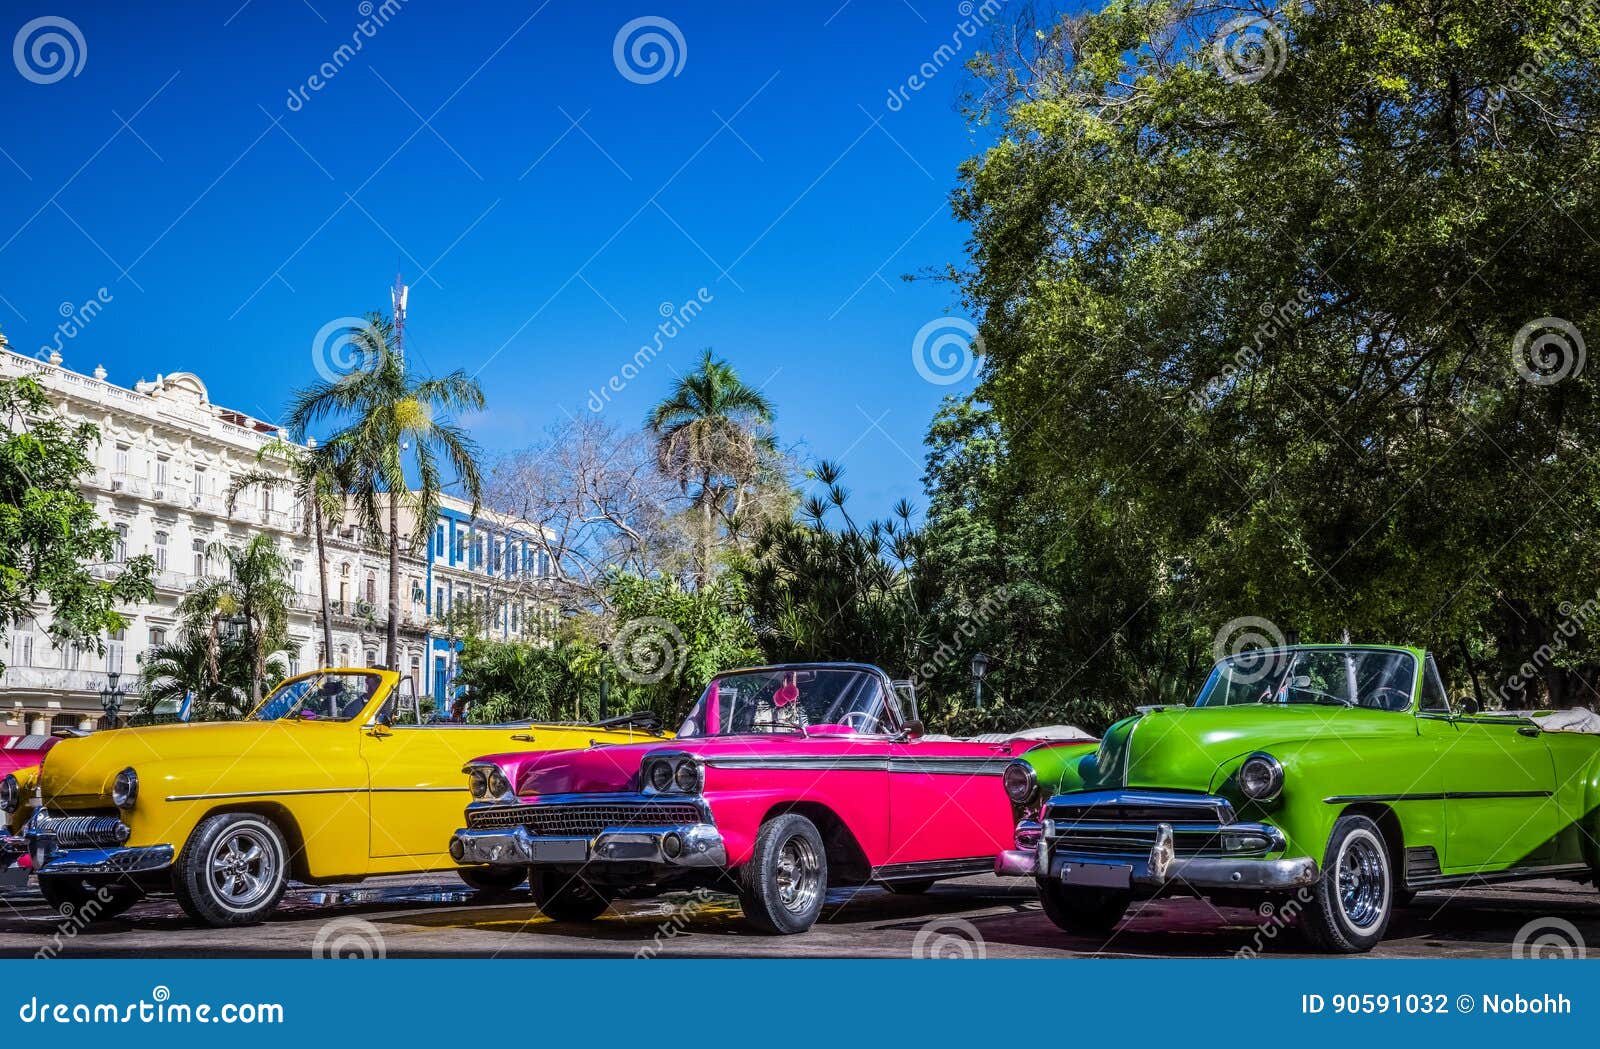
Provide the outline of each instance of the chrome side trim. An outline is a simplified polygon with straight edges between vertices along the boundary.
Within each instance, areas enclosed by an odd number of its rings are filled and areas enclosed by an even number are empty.
[[[988,855],[968,858],[908,862],[884,865],[872,868],[869,873],[869,881],[918,880],[928,878],[948,878],[990,873],[994,870],[994,857]]]
[[[183,795],[169,795],[164,799],[169,802],[184,801],[231,799],[280,796],[296,796],[359,793],[369,792],[369,787],[357,787],[296,789],[206,793]]]
[[[921,756],[845,755],[823,756],[789,755],[766,758],[760,757],[724,757],[707,760],[704,764],[714,768],[774,771],[810,771],[817,770],[856,771],[965,776],[989,775],[1000,776],[1014,758],[1012,754],[998,754],[992,757],[964,756]]]
[[[1587,864],[1566,864],[1538,867],[1508,869],[1503,871],[1479,872],[1463,875],[1441,875],[1415,878],[1407,877],[1405,883],[1408,888],[1424,889],[1500,883],[1539,878],[1573,878],[1588,879],[1594,872]]]
[[[1506,799],[1551,798],[1554,792],[1546,790],[1532,791],[1455,791],[1432,793],[1410,793],[1331,796],[1323,799],[1326,804],[1344,804],[1366,802],[1383,802]]]

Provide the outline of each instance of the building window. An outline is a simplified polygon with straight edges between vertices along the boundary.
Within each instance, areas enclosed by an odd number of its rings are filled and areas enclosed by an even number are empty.
[[[163,486],[168,483],[169,475],[170,460],[168,456],[163,455],[156,457],[155,468],[155,484]]]
[[[69,644],[63,653],[63,668],[69,670],[79,670],[82,666],[83,648],[76,644]]]
[[[33,635],[30,629],[17,632],[13,640],[13,650],[12,661],[14,665],[23,666],[31,666],[33,662]]]
[[[433,614],[440,616],[444,615],[446,610],[446,604],[445,589],[442,585],[436,587]]]
[[[368,667],[374,667],[378,665],[377,649],[368,649],[365,654],[365,662]]]
[[[473,557],[472,564],[468,567],[481,567],[484,563],[484,544],[482,536],[474,538],[473,551]]]
[[[434,537],[434,556],[441,559],[445,554],[445,526],[441,523],[436,525]]]
[[[117,537],[115,542],[114,559],[118,564],[127,561],[127,545],[129,533],[128,525],[119,522],[115,527]]]
[[[207,573],[207,556],[205,539],[195,538],[191,544],[193,563],[193,574],[197,577],[204,577]]]
[[[292,562],[292,571],[291,573],[293,589],[297,594],[303,592],[303,575],[304,565],[302,560],[297,559]]]
[[[156,570],[165,571],[168,566],[168,533],[164,531],[157,531],[154,536],[155,545],[154,552]]]
[[[115,447],[114,469],[117,473],[126,474],[129,469],[129,456],[130,448],[127,444],[118,443]]]
[[[154,648],[162,646],[166,643],[166,632],[163,628],[152,627],[150,630],[150,647]]]
[[[365,584],[365,596],[366,600],[369,605],[375,605],[376,597],[376,580],[374,572],[369,572],[366,577]]]
[[[125,630],[119,630],[110,634],[106,650],[106,673],[121,673],[123,669],[123,662],[125,634]]]
[[[455,547],[454,556],[452,563],[459,563],[465,560],[466,554],[466,537],[464,533],[457,533],[455,537]]]
[[[208,485],[208,476],[206,467],[201,465],[194,466],[194,491],[196,495],[204,495],[209,494]]]

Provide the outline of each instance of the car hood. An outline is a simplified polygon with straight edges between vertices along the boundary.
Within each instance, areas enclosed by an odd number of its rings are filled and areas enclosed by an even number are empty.
[[[244,755],[304,762],[307,752],[315,752],[318,745],[307,740],[306,736],[349,729],[341,722],[240,722],[175,724],[106,730],[84,737],[62,740],[46,754],[39,782],[45,798],[49,803],[67,806],[105,804],[117,773],[131,766],[140,774],[142,792],[158,789],[158,783],[190,762],[218,763],[225,755]]]
[[[600,792],[635,791],[641,788],[639,776],[641,763],[650,754],[664,750],[695,755],[709,760],[728,755],[748,757],[754,754],[773,759],[788,755],[816,755],[847,753],[860,745],[853,737],[776,737],[766,734],[751,736],[727,736],[710,739],[666,739],[634,744],[595,745],[583,750],[496,754],[476,760],[499,765],[519,796]]]
[[[1206,791],[1216,791],[1234,764],[1256,751],[1282,752],[1308,740],[1335,734],[1344,739],[1414,730],[1411,719],[1402,713],[1306,705],[1261,705],[1156,709],[1122,720],[1109,728],[1092,762],[1082,769],[1085,790],[1122,787]]]

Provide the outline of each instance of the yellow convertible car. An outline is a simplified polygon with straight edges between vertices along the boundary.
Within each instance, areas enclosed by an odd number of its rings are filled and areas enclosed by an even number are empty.
[[[58,909],[68,904],[87,920],[114,916],[149,892],[172,892],[189,915],[214,927],[258,922],[276,907],[290,878],[304,882],[349,881],[367,876],[455,870],[470,887],[486,892],[512,890],[524,873],[457,865],[446,848],[472,793],[461,773],[464,762],[484,753],[513,749],[554,750],[641,741],[660,735],[625,718],[595,725],[521,723],[493,726],[424,723],[409,680],[391,670],[323,669],[286,680],[245,721],[119,729],[59,742],[50,752],[37,778],[37,797],[30,803],[17,779],[0,780],[0,807],[9,815],[12,842],[26,848],[45,899]]]

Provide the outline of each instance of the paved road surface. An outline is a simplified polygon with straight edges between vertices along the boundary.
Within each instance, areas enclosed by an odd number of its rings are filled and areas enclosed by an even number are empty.
[[[1305,942],[1278,918],[1247,910],[1216,910],[1201,900],[1163,900],[1140,905],[1109,939],[1063,935],[1043,915],[1028,883],[983,876],[944,883],[922,897],[904,897],[876,889],[831,892],[823,919],[811,933],[798,937],[764,937],[743,929],[735,898],[679,893],[662,899],[620,901],[609,915],[590,925],[557,925],[541,917],[525,896],[490,901],[474,896],[451,877],[434,875],[335,887],[293,887],[273,920],[254,927],[218,931],[196,927],[171,900],[148,899],[114,921],[81,928],[53,913],[33,889],[0,889],[0,956],[32,956],[42,949],[63,956],[305,956],[313,954],[461,957],[520,956],[637,956],[898,957],[981,954],[988,957],[1225,957],[1252,950],[1268,957],[1307,954]],[[1563,939],[1573,927],[1600,959],[1600,894],[1593,888],[1549,881],[1454,893],[1427,893],[1397,915],[1377,955],[1401,957],[1509,957],[1522,930]]]

